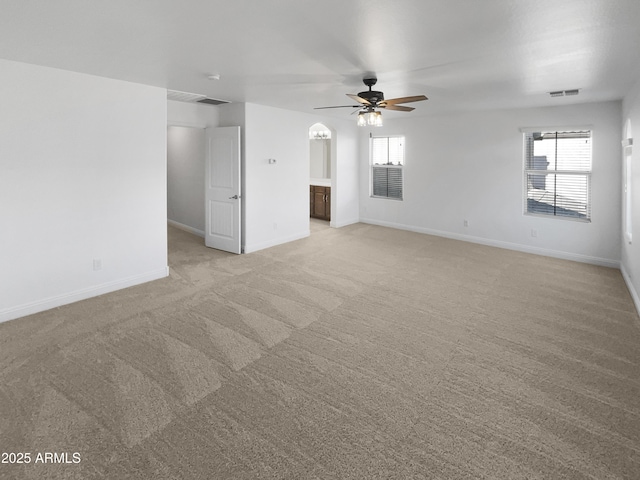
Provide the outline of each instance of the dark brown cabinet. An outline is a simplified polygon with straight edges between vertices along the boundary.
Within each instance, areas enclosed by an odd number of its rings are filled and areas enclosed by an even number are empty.
[[[310,188],[310,217],[328,220],[330,220],[331,210],[331,187],[315,186],[311,185]]]

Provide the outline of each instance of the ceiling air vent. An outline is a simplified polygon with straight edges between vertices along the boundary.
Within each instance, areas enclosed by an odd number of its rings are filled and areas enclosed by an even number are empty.
[[[167,99],[169,100],[185,102],[190,103],[202,103],[212,105],[218,105],[230,103],[231,102],[227,101],[209,98],[205,95],[171,90],[167,90]]]
[[[553,97],[567,96],[578,95],[579,93],[579,89],[571,89],[573,90],[555,91],[549,92],[550,96]]]
[[[216,99],[208,98],[204,98],[196,101],[199,103],[202,103],[212,105],[218,105],[230,103],[229,101],[220,100]]]

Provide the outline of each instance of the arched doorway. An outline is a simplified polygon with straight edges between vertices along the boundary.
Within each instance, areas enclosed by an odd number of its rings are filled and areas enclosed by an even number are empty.
[[[311,230],[313,232],[332,225],[332,220],[335,216],[334,186],[335,172],[335,131],[321,123],[315,123],[309,129],[309,140],[310,144],[309,167],[310,214]]]

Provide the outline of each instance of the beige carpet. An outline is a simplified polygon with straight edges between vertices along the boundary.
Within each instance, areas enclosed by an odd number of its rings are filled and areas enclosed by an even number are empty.
[[[362,224],[332,230],[316,221],[310,238],[251,254],[236,256],[204,248],[200,238],[170,228],[170,278],[0,324],[0,450],[32,453],[28,465],[0,464],[0,479],[264,479],[538,479],[640,479],[640,331],[634,307],[619,271]],[[69,453],[68,463],[35,462],[36,455]],[[73,463],[73,452],[80,453],[80,463]]]

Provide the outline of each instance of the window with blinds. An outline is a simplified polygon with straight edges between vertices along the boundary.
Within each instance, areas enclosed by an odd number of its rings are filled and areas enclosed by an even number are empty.
[[[590,221],[591,215],[590,195],[591,173],[591,131],[546,131],[525,133],[524,188],[525,213],[578,219]]]
[[[404,154],[404,136],[395,136],[391,137],[371,137],[371,171],[372,187],[371,191],[373,197],[391,198],[401,200],[403,199],[403,176]]]

